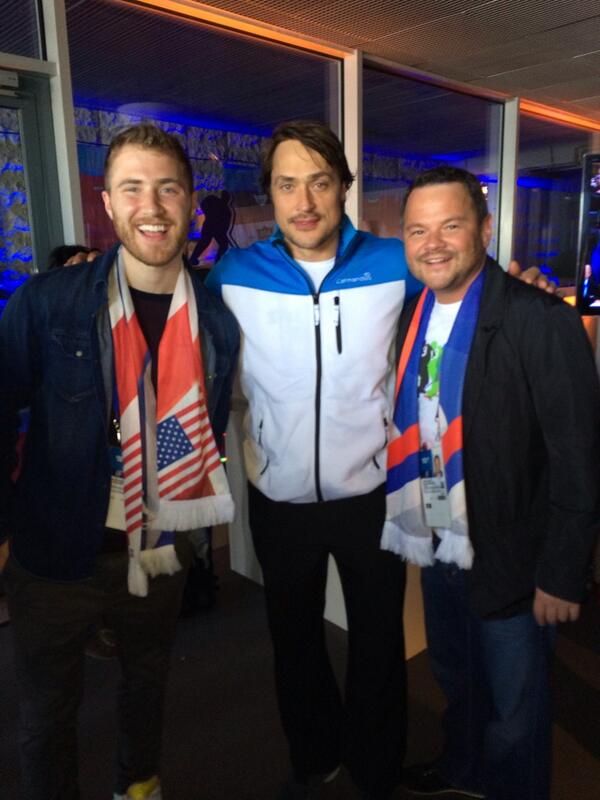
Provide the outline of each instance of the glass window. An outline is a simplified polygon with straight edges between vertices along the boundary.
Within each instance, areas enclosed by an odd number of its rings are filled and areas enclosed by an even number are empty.
[[[99,0],[67,0],[66,7],[87,244],[104,249],[115,237],[101,202],[102,172],[107,145],[120,127],[149,118],[178,136],[191,158],[199,198],[196,222],[191,231],[190,253],[199,266],[209,267],[227,246],[246,246],[257,239],[269,237],[273,229],[273,210],[259,184],[259,154],[261,145],[280,121],[299,117],[317,119],[336,125],[339,65],[337,61],[284,47],[150,10]]]
[[[578,226],[582,154],[594,150],[594,134],[586,130],[543,120],[522,113],[520,118],[517,190],[514,241],[514,257],[524,266],[536,265],[564,285],[574,283],[576,267]],[[600,141],[596,140],[596,149],[600,150]]]
[[[0,52],[32,58],[42,58],[37,11],[38,5],[36,0],[2,0],[0,27]]]
[[[400,205],[407,186],[420,171],[444,164],[458,166],[470,170],[478,176],[486,193],[490,210],[496,218],[502,123],[502,104],[366,67],[363,74],[363,111],[364,117],[363,140],[364,177],[363,190],[363,227],[381,236],[400,236]],[[496,252],[496,235],[489,248],[492,255]]]

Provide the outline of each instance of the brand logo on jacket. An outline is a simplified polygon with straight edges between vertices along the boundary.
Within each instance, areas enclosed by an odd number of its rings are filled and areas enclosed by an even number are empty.
[[[362,275],[353,277],[342,278],[336,279],[336,285],[339,285],[351,283],[368,282],[373,280],[372,273],[366,271]]]

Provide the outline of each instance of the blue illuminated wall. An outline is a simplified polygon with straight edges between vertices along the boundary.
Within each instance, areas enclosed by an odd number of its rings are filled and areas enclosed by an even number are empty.
[[[0,270],[7,268],[21,272],[28,272],[32,264],[32,242],[27,203],[24,167],[19,126],[19,119],[17,111],[6,108],[0,108]]]
[[[144,121],[151,120],[178,138],[190,158],[194,177],[194,185],[200,201],[206,195],[226,190],[236,195],[236,209],[259,204],[265,200],[260,195],[259,177],[260,150],[265,138],[253,131],[227,130],[207,126],[218,123],[181,121],[165,118],[164,108],[145,106],[136,113],[86,107],[79,105],[75,108],[76,134],[87,242],[102,249],[110,244],[114,238],[112,227],[105,214],[100,198],[104,161],[109,143],[120,130],[129,125]],[[241,238],[240,245],[251,243]]]

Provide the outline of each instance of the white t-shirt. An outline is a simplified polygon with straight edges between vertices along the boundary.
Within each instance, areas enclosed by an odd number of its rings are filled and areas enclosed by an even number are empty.
[[[429,449],[440,441],[439,424],[438,418],[440,366],[444,349],[457,316],[462,300],[454,303],[443,304],[436,301],[432,310],[425,337],[419,365],[418,391],[420,438],[421,443]]]
[[[321,261],[309,261],[297,260],[298,264],[308,273],[317,292],[318,291],[324,278],[333,267],[335,263],[335,257]]]

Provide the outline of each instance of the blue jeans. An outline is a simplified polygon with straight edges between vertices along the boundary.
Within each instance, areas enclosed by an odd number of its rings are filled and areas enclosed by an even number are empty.
[[[455,566],[437,562],[421,571],[429,655],[433,673],[445,694],[447,705],[443,720],[445,739],[444,751],[436,764],[440,772],[453,786],[484,792],[486,800],[548,800],[550,791],[551,753],[551,717],[549,683],[549,671],[555,635],[554,626],[539,627],[530,612],[503,619],[482,620],[469,610],[467,573]]]

